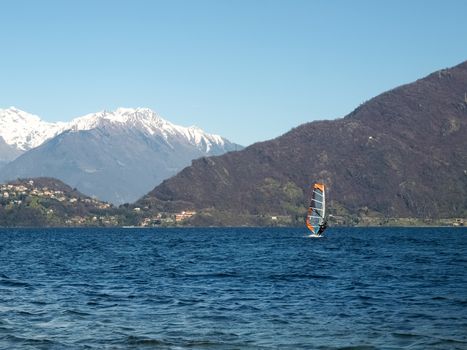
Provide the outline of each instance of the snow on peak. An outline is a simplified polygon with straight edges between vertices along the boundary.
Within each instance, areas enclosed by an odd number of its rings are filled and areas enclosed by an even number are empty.
[[[75,131],[90,130],[108,124],[132,126],[139,126],[143,125],[149,127],[152,125],[157,125],[168,124],[168,123],[151,110],[147,108],[138,108],[134,109],[128,108],[119,108],[114,111],[102,111],[95,113],[88,114],[84,116],[73,119],[70,123],[70,129]]]
[[[50,123],[42,121],[38,116],[22,111],[13,107],[4,110],[0,109],[0,134],[7,144],[13,145],[19,149],[25,151],[38,146],[47,140],[66,130],[77,131],[84,131],[109,126],[136,129],[150,136],[160,135],[169,143],[174,139],[183,139],[207,154],[215,145],[223,147],[226,141],[219,135],[208,134],[196,126],[186,127],[176,125],[164,119],[149,108],[119,108],[114,111],[101,111],[73,119],[70,123]]]
[[[149,135],[161,135],[169,143],[171,138],[181,137],[201,150],[206,153],[210,151],[214,144],[224,147],[225,141],[221,136],[206,133],[201,129],[195,126],[187,127],[176,125],[164,119],[154,111],[148,108],[125,108],[121,107],[113,111],[103,111],[86,115],[75,119],[70,122],[70,129],[74,131],[89,130],[107,125],[128,127],[137,129]]]
[[[11,107],[7,109],[0,109],[0,134],[7,144],[14,146],[20,150],[25,151],[38,146],[48,139],[63,131],[66,127],[66,123],[48,123],[43,121],[36,115],[30,114],[14,107]]]
[[[216,144],[221,146],[225,146],[225,140],[221,136],[214,134],[209,134],[205,132],[197,126],[192,126],[185,129],[188,139],[197,145],[205,145],[205,152],[209,152],[213,145]]]

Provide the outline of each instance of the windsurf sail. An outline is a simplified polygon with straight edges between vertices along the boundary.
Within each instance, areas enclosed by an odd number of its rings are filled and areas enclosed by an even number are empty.
[[[320,183],[314,183],[312,189],[310,203],[307,214],[306,219],[306,224],[309,230],[314,234],[318,233],[320,226],[324,224],[325,220],[325,188],[324,184]]]

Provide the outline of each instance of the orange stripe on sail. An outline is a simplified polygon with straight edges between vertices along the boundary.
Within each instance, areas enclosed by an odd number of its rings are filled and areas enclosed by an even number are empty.
[[[314,189],[318,189],[322,192],[324,192],[325,186],[324,184],[320,183],[315,183],[313,187]]]
[[[315,233],[314,229],[309,220],[311,214],[313,209],[310,207],[308,210],[306,218],[306,225],[309,230],[314,234]]]

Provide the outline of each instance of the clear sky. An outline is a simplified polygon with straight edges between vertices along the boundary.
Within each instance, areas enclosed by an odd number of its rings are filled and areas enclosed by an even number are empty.
[[[361,103],[391,88],[413,81],[439,69],[455,65],[467,59],[467,0],[342,1],[292,0],[146,0],[0,0],[0,108],[15,106],[49,121],[66,121],[84,114],[121,107],[149,107],[174,123],[186,126],[195,125],[244,145],[276,137],[305,122],[320,119],[333,119],[345,116]]]

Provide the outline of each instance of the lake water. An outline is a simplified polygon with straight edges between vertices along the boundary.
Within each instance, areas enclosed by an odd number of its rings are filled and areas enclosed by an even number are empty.
[[[251,228],[209,229],[192,228],[184,229],[0,229],[0,349],[329,349],[467,349],[467,228],[330,228],[323,239],[305,238],[305,229],[289,228],[271,229]]]

